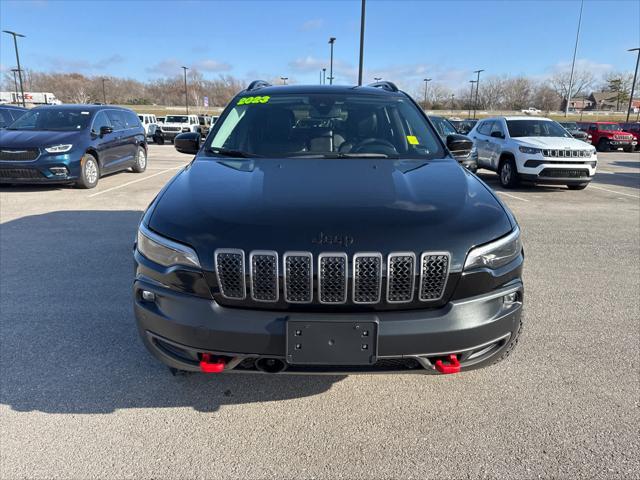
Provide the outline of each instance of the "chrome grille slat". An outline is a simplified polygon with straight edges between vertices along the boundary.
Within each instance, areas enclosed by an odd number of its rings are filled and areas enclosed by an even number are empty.
[[[412,301],[414,296],[415,282],[415,254],[412,252],[398,252],[389,254],[387,264],[387,303],[407,303]]]
[[[245,271],[245,259],[243,250],[233,249],[218,249],[214,254],[217,278],[220,291],[223,297],[236,300],[243,300],[246,296]]]
[[[323,253],[318,256],[318,295],[320,303],[331,304],[341,304],[346,303],[347,293],[347,255],[344,253]]]
[[[252,251],[250,255],[250,268],[251,298],[256,301],[265,302],[276,302],[279,296],[278,267],[278,256],[277,252],[269,251]]]
[[[448,252],[424,252],[421,256],[421,269],[419,295],[420,301],[436,301],[442,298],[448,278],[450,263],[450,256]]]
[[[379,303],[381,299],[382,275],[382,255],[379,253],[356,253],[353,258],[353,302],[357,304],[362,304]]]
[[[312,254],[309,252],[286,252],[283,257],[283,262],[284,298],[287,303],[311,303],[313,299],[313,265]]]

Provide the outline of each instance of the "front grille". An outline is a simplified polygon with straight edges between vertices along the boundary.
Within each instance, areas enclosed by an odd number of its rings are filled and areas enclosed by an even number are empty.
[[[382,281],[382,256],[378,253],[367,254],[367,253],[354,255],[353,266],[353,299],[354,303],[366,304],[369,303],[376,303],[380,302]]]
[[[632,140],[632,136],[631,135],[627,135],[618,134],[614,135],[614,137],[615,140]]]
[[[387,297],[387,302],[392,303],[401,303],[413,301],[415,282],[415,254],[410,253],[402,253],[390,254],[388,258],[388,274]]]
[[[250,257],[251,271],[251,293],[252,299],[256,301],[273,302],[277,301],[279,292],[278,283],[278,257],[276,252],[267,252],[257,251],[251,253]]]
[[[578,150],[560,149],[545,149],[542,151],[544,157],[553,158],[590,158],[591,154],[590,150],[586,150],[582,149]]]
[[[0,161],[32,161],[38,158],[40,153],[39,149],[35,148],[17,149],[8,149],[2,148],[0,151]]]
[[[450,258],[447,252],[432,254],[423,254],[421,258],[421,270],[419,294],[421,301],[434,301],[440,299],[444,293],[444,289],[449,270]]]
[[[218,277],[221,294],[225,297],[230,299],[243,300],[246,296],[244,254],[243,250],[225,249],[220,249],[215,252],[215,256],[216,272]]]
[[[220,295],[229,300],[245,300],[249,288],[251,301],[277,303],[280,299],[279,291],[282,287],[284,302],[292,304],[309,304],[315,301],[322,304],[345,304],[350,299],[354,304],[409,303],[415,300],[422,302],[436,302],[444,296],[450,269],[451,258],[449,252],[425,252],[420,255],[418,264],[414,252],[398,252],[389,254],[385,261],[383,255],[377,252],[354,254],[351,263],[346,253],[324,253],[319,255],[317,261],[317,293],[314,288],[314,258],[310,252],[285,252],[280,265],[278,252],[257,250],[249,253],[248,273],[245,269],[245,252],[237,249],[220,249],[215,251],[215,267]],[[386,285],[386,297],[381,296]],[[282,282],[279,274],[282,265]]]
[[[318,272],[319,296],[320,303],[334,303],[338,304],[346,302],[347,290],[347,258],[346,254],[321,254],[319,258]]]
[[[542,170],[540,174],[541,177],[562,178],[582,178],[589,177],[589,173],[588,170],[580,169],[557,169],[547,168]]]
[[[162,131],[173,132],[180,132],[182,129],[182,127],[164,126],[162,127]]]
[[[43,178],[42,174],[39,170],[32,168],[26,168],[16,169],[0,168],[0,178],[11,179],[34,179]]]

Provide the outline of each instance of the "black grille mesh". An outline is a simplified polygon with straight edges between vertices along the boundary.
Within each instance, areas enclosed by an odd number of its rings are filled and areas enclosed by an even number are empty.
[[[320,260],[319,270],[320,300],[323,303],[344,303],[346,300],[346,258],[342,256],[322,256]]]
[[[245,290],[244,260],[242,253],[228,252],[218,252],[216,255],[216,267],[220,290],[225,298],[242,299],[245,297]]]
[[[26,161],[35,160],[39,155],[39,149],[35,148],[31,148],[27,149],[0,149],[0,161]]]
[[[413,298],[414,291],[415,261],[413,255],[395,255],[389,257],[388,286],[387,300],[390,302],[410,302]]]
[[[43,176],[39,170],[31,168],[13,169],[15,168],[0,168],[0,178],[13,179],[30,179],[43,178]]]
[[[541,177],[560,178],[588,178],[589,174],[588,170],[582,169],[562,169],[544,168],[540,174]]]
[[[306,303],[311,302],[312,298],[311,280],[312,268],[312,260],[310,256],[306,255],[288,255],[285,259],[285,276],[286,280],[285,291],[285,301],[295,303]]]
[[[252,298],[255,300],[273,302],[278,300],[278,265],[276,254],[261,253],[252,255],[251,259],[252,285]]]
[[[420,289],[420,300],[424,301],[437,300],[441,298],[446,283],[449,265],[449,255],[424,255],[422,258],[422,273]]]
[[[357,256],[354,261],[354,270],[353,274],[354,280],[354,301],[358,303],[376,303],[380,301],[381,273],[381,258],[378,256]]]

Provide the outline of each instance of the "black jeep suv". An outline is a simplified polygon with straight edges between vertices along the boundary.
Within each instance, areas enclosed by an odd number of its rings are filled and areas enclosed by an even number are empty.
[[[457,163],[450,152],[472,149],[469,140],[456,134],[441,139],[424,113],[409,96],[387,81],[363,87],[332,86],[272,86],[258,80],[232,100],[201,147],[199,133],[186,133],[176,137],[176,149],[197,156],[165,186],[146,211],[139,226],[135,249],[134,309],[140,334],[149,351],[173,370],[213,372],[248,371],[297,373],[406,371],[432,373],[452,373],[490,364],[506,357],[516,344],[521,329],[523,252],[518,224],[511,213],[486,184]]]

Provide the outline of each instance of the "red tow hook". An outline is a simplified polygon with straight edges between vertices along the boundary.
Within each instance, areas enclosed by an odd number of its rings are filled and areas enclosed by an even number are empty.
[[[435,367],[437,371],[443,374],[450,374],[459,373],[461,368],[460,362],[455,354],[448,355],[449,363],[445,364],[442,360],[436,360]]]
[[[223,371],[225,367],[225,363],[224,359],[214,358],[212,354],[206,353],[202,353],[201,357],[200,366],[200,370],[204,373],[219,373]]]

